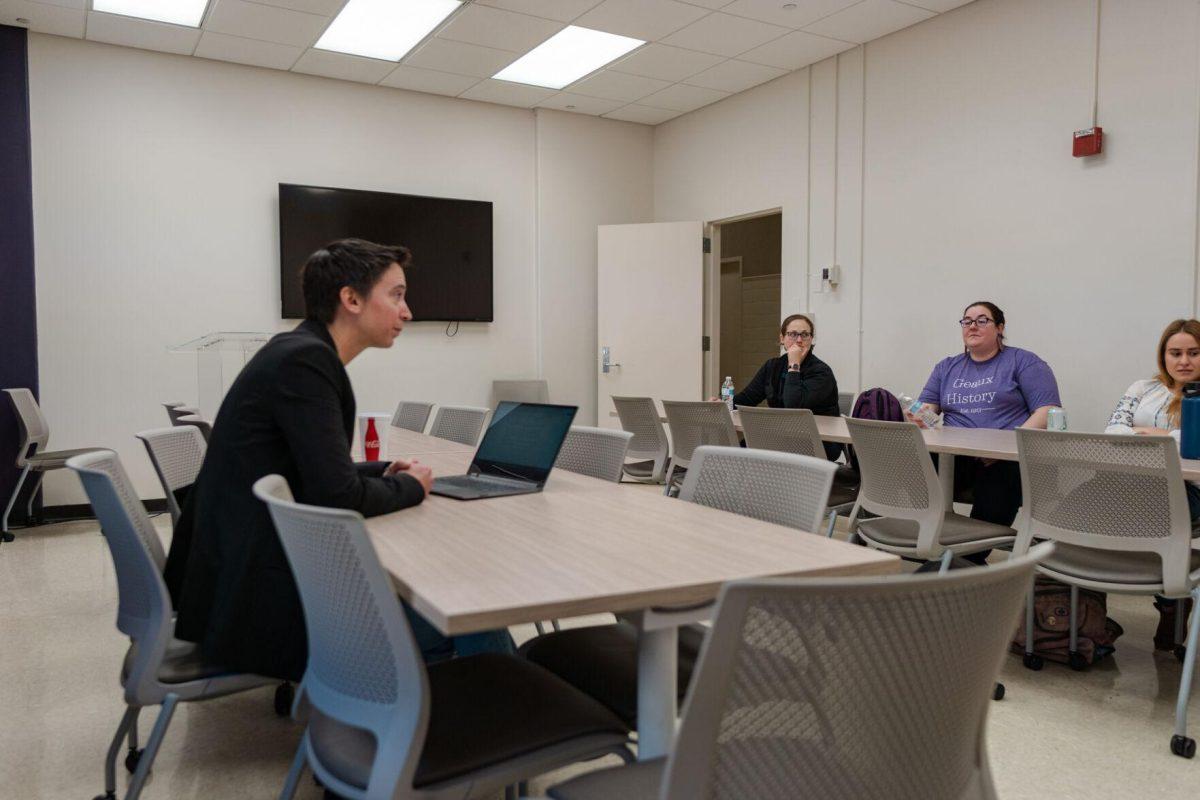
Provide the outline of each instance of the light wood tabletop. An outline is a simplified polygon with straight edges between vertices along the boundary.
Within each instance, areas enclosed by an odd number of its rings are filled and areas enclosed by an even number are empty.
[[[424,462],[424,455],[436,453],[465,454],[469,458],[474,452],[474,447],[449,440],[435,437],[387,425],[387,442],[384,458],[389,461],[399,458],[407,459],[415,457]],[[359,437],[355,435],[351,449],[352,459],[357,461],[362,459]]]

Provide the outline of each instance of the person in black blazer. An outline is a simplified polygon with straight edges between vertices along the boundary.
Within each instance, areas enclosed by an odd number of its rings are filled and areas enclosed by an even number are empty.
[[[779,343],[787,352],[765,362],[748,385],[734,396],[734,406],[757,406],[765,400],[770,408],[809,408],[817,415],[840,416],[837,382],[831,368],[814,354],[812,349],[815,330],[812,320],[804,314],[793,314],[784,319],[781,325]],[[825,443],[828,459],[835,460],[841,452],[841,444]]]
[[[176,637],[200,643],[205,659],[230,669],[296,681],[303,677],[307,659],[306,631],[297,587],[265,504],[251,494],[254,481],[273,472],[285,477],[299,503],[355,510],[370,518],[421,503],[432,484],[431,470],[415,460],[353,464],[349,454],[357,407],[345,365],[368,347],[390,347],[412,315],[405,300],[408,249],[342,239],[313,254],[304,266],[303,283],[307,319],[293,330],[274,336],[243,368],[220,406],[202,468],[188,497],[169,552],[164,575],[177,612]],[[412,621],[422,643],[437,633],[418,617]]]

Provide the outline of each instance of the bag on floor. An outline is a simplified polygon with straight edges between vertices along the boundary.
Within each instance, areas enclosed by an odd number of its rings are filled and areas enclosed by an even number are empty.
[[[1033,653],[1046,659],[1069,664],[1070,586],[1039,575],[1035,584],[1034,601],[1034,634]],[[1080,588],[1077,611],[1077,651],[1089,665],[1115,651],[1115,640],[1124,633],[1121,626],[1106,615],[1106,594]],[[1023,609],[1020,623],[1011,646],[1012,652],[1025,654],[1026,623]]]

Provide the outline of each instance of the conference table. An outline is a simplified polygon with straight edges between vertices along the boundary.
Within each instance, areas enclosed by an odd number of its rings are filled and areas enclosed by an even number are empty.
[[[710,617],[722,583],[761,577],[862,576],[898,573],[901,560],[892,555],[664,496],[657,492],[555,469],[541,493],[464,502],[431,494],[420,506],[366,520],[366,527],[382,564],[394,581],[399,595],[445,635],[464,634],[519,624],[605,612],[616,613],[639,624],[638,705],[639,759],[649,759],[669,753],[677,721],[677,626]],[[473,447],[389,426],[386,458],[413,458],[430,466],[436,475],[463,474],[472,460]]]

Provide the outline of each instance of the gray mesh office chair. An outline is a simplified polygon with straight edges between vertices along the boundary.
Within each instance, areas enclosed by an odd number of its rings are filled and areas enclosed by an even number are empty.
[[[442,406],[438,408],[429,432],[431,436],[450,440],[472,446],[477,445],[491,410],[485,408],[464,406]]]
[[[493,405],[505,401],[549,404],[548,384],[546,380],[538,379],[528,380],[493,380]]]
[[[835,466],[830,461],[796,455],[732,447],[702,446],[696,449],[680,493],[680,499],[808,532],[820,531]],[[526,658],[540,664],[597,699],[632,726],[637,725],[637,665],[638,631],[632,624],[620,623],[554,631],[526,642],[519,650]],[[685,694],[707,630],[699,624],[679,627],[677,683],[680,700]]]
[[[853,409],[853,405],[856,398],[856,394],[852,392],[839,392],[838,397],[838,401],[839,411],[842,416],[850,416]]]
[[[391,426],[416,432],[423,433],[434,405],[430,402],[408,401],[400,401],[391,421]]]
[[[694,800],[792,800],[798,797],[845,800],[995,800],[984,738],[990,688],[1006,654],[1013,617],[1018,613],[1036,562],[1054,547],[1045,544],[1023,557],[985,568],[961,570],[945,574],[882,577],[754,580],[729,583],[722,590],[715,622],[702,654],[695,685],[684,709],[676,746],[669,757],[587,774],[548,790],[554,800]]]
[[[73,457],[65,465],[79,475],[112,556],[118,587],[117,628],[132,640],[120,673],[126,709],[109,748],[105,763],[105,793],[97,800],[111,800],[116,797],[115,762],[123,740],[128,736],[129,752],[125,764],[134,771],[125,799],[134,800],[139,796],[178,703],[205,700],[265,685],[272,680],[258,676],[233,673],[204,661],[196,645],[173,638],[173,608],[161,572],[166,559],[162,545],[116,454],[106,450]],[[162,705],[144,751],[137,750],[137,719],[142,707]]]
[[[211,438],[212,430],[212,424],[197,414],[191,414],[178,417],[175,423],[176,426],[192,426],[199,430],[206,443]]]
[[[199,409],[179,402],[163,403],[166,409],[171,425],[177,425],[180,417],[191,415],[200,415]]]
[[[135,434],[143,443],[164,491],[166,501],[173,525],[177,525],[181,514],[177,493],[187,489],[194,483],[202,465],[206,449],[206,443],[198,427],[186,425],[177,427],[148,430]]]
[[[738,410],[747,447],[793,453],[823,459],[827,457],[812,410],[806,409],[781,409],[750,407],[743,407]],[[851,511],[857,497],[860,480],[857,472],[848,467],[838,467],[830,494],[826,536],[832,537],[838,513]]]
[[[33,472],[34,481],[30,488],[26,510],[27,524],[32,524],[33,504],[45,473],[66,466],[66,461],[73,456],[99,451],[99,448],[83,448],[59,451],[45,451],[50,435],[48,424],[31,391],[25,388],[5,389],[16,414],[21,440],[16,456],[16,467],[22,470],[6,506],[0,526],[0,542],[11,542],[14,538],[9,529],[9,516],[27,477]]]
[[[579,426],[573,426],[568,431],[555,464],[557,468],[609,481],[620,482],[628,445],[634,435],[625,431]]]
[[[627,458],[636,459],[624,465],[624,473],[636,481],[659,484],[664,482],[669,456],[669,441],[653,399],[648,397],[629,397],[611,396],[612,400],[623,430],[634,434],[627,451]]]
[[[668,471],[664,493],[670,495],[677,478],[681,480],[689,465],[695,448],[706,445],[739,447],[740,441],[728,408],[724,403],[700,401],[662,401],[674,451]]]
[[[340,796],[354,800],[489,797],[500,788],[572,762],[625,750],[627,728],[604,708],[545,671],[516,657],[488,653],[425,666],[389,579],[380,564],[358,513],[348,510],[319,508],[295,503],[282,476],[260,478],[253,490],[268,506],[296,580],[302,602],[309,645],[309,660],[297,706],[308,724],[281,797],[290,798],[306,765],[311,766],[323,784]]]
[[[1200,553],[1193,549],[1193,534],[1177,446],[1171,437],[1109,435],[1017,429],[1017,438],[1023,494],[1029,517],[1016,542],[1014,554],[1025,552],[1033,539],[1057,542],[1055,553],[1038,567],[1038,571],[1071,586],[1069,621],[1071,666],[1081,670],[1085,664],[1076,651],[1076,616],[1079,587],[1101,591],[1182,598],[1190,596],[1200,603]],[[1186,716],[1200,635],[1200,605],[1192,610],[1186,649],[1182,644],[1183,613],[1177,613],[1176,656],[1184,663],[1177,698],[1175,732],[1171,742],[1172,753],[1190,758],[1195,754],[1195,740],[1187,737]],[[1032,607],[1026,607],[1026,666],[1038,670],[1042,660],[1032,654]]]
[[[1012,528],[971,518],[946,510],[941,485],[919,428],[914,424],[846,418],[859,466],[862,481],[856,506],[851,515],[851,530],[870,546],[916,560],[942,559],[944,566],[954,557],[1012,544],[1016,534]],[[879,516],[856,522],[861,508]]]

